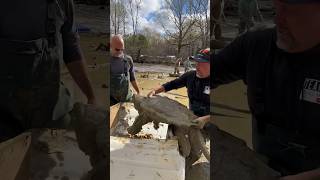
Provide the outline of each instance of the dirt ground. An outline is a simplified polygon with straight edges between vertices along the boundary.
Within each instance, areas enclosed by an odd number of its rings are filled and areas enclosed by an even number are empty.
[[[89,77],[91,81],[95,94],[97,98],[98,104],[107,108],[108,103],[107,102],[106,88],[104,84],[106,84],[107,80],[107,68],[108,70],[107,61],[108,53],[102,49],[98,50],[97,51],[97,47],[101,44],[105,45],[108,38],[106,34],[107,24],[106,17],[107,19],[107,10],[100,7],[102,6],[90,6],[82,4],[75,4],[75,21],[77,25],[85,26],[90,29],[90,32],[79,32],[80,38],[80,43],[86,62],[88,66]],[[65,67],[63,67],[62,78],[63,81],[70,91],[73,96],[74,101],[86,102],[86,98],[72,79],[69,74]]]
[[[96,50],[100,43],[104,43],[107,35],[103,35],[92,33],[80,33],[80,40],[81,46],[88,68],[89,77],[90,79],[99,105],[107,108],[107,101],[106,88],[102,86],[107,83],[107,70],[106,59],[108,55],[106,51]],[[74,101],[87,102],[85,97],[73,80],[65,67],[64,67],[62,75],[62,79],[65,84],[73,96]]]

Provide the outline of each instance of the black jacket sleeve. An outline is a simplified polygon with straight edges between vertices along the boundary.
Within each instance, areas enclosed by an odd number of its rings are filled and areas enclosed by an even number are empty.
[[[225,84],[236,81],[241,79],[245,80],[246,74],[248,54],[249,46],[248,48],[249,35],[248,33],[239,37],[234,40],[227,46],[219,52],[215,53],[211,58],[211,70],[212,74],[211,79],[211,88],[215,88],[220,85]]]
[[[164,88],[166,92],[171,90],[176,89],[183,87],[185,87],[187,84],[187,79],[192,77],[191,76],[196,72],[194,71],[190,71],[188,72],[183,74],[183,75],[176,79],[166,83],[162,85]]]

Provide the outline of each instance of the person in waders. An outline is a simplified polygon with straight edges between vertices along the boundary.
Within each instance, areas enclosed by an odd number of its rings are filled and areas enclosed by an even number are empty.
[[[0,7],[0,56],[2,60],[0,68],[0,80],[2,85],[0,89],[0,113],[2,117],[0,121],[0,142],[10,139],[24,132],[33,129],[41,129],[45,128],[62,129],[69,128],[75,123],[76,125],[80,121],[73,121],[72,113],[74,103],[68,90],[61,81],[61,68],[64,63],[74,80],[85,95],[87,99],[87,103],[93,106],[97,105],[95,96],[88,75],[85,60],[80,47],[79,36],[75,25],[74,6],[73,0],[39,0],[31,1],[14,0],[10,1],[3,1]],[[106,177],[106,159],[107,147],[103,147],[99,153],[92,151],[98,147],[85,147],[86,142],[81,141],[77,138],[79,148],[86,154],[90,156],[91,164],[93,167],[100,162],[104,163],[101,173]],[[96,138],[94,133],[87,135],[89,142],[96,142]],[[82,130],[74,129],[77,136],[84,133]],[[99,127],[108,129],[106,118],[105,119],[105,127]],[[87,131],[89,127],[84,127],[83,130]],[[92,126],[97,123],[93,121]],[[32,141],[37,141],[37,139],[32,139]]]
[[[128,102],[132,101],[133,93],[130,87],[130,83],[138,94],[140,94],[140,91],[136,81],[135,76],[133,62],[132,58],[124,53],[124,43],[123,39],[121,35],[115,35],[111,37],[110,49],[111,47],[110,73],[111,77],[110,78],[110,104],[111,106],[120,102]]]

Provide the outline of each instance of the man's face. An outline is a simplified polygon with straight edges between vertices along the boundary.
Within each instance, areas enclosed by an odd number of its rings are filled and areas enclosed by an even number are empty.
[[[273,0],[274,2],[276,13],[275,22],[277,25],[277,45],[279,48],[291,53],[304,51],[314,47],[320,43],[320,3],[307,3],[291,4],[287,3],[282,0]]]
[[[204,62],[197,62],[196,64],[196,68],[197,76],[200,78],[206,78],[210,76],[210,63]]]
[[[115,57],[119,57],[123,56],[124,46],[124,44],[122,40],[114,39],[116,40],[111,41],[110,48],[111,46],[111,55]]]

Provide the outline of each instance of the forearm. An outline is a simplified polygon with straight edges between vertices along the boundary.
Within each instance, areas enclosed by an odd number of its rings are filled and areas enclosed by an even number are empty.
[[[182,87],[185,87],[187,82],[187,79],[192,78],[193,73],[186,73],[184,74],[178,78],[168,82],[161,85],[163,89],[164,90],[160,92],[165,92],[170,91],[174,89],[178,89]]]
[[[139,88],[136,81],[134,80],[135,81],[131,81],[131,83],[136,92],[139,94],[140,92]]]
[[[88,73],[87,71],[85,62],[82,59],[81,61],[77,61],[71,62],[67,64],[66,65],[72,77],[77,84],[81,90],[86,96],[88,99],[88,100],[92,99],[96,99],[95,98],[92,87],[90,81],[88,77]]]
[[[160,93],[165,92],[165,88],[163,86],[159,86],[159,87],[155,89],[154,88],[155,94],[159,94]]]
[[[207,116],[203,116],[199,117],[193,121],[199,129],[203,129],[205,125],[209,122],[213,124],[214,124],[213,120],[210,115],[205,115]]]
[[[206,123],[210,121],[210,115],[206,115],[206,116],[199,117],[199,119],[205,122]]]

